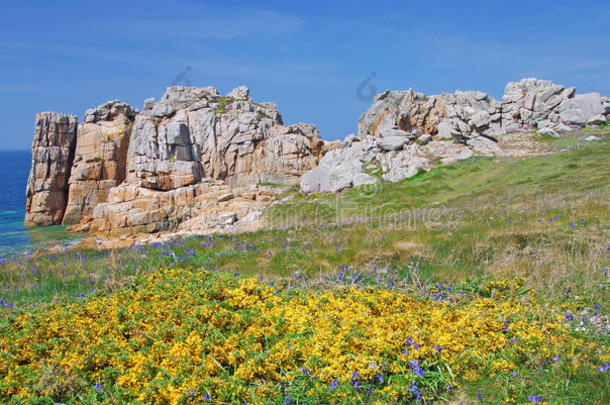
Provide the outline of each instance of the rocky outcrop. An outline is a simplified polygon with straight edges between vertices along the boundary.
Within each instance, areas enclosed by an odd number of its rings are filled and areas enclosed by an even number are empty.
[[[494,136],[501,132],[501,103],[481,92],[470,91],[466,92],[457,91],[453,94],[445,94],[429,96],[411,90],[406,91],[387,91],[375,97],[373,106],[360,118],[358,138],[363,139],[367,136],[385,139],[392,139],[394,144],[399,144],[399,140],[413,141],[422,135],[438,135],[440,139],[454,139],[465,144],[467,139],[479,136]],[[379,141],[382,147],[386,141]]]
[[[57,135],[57,141],[42,143],[49,133],[64,134],[56,129],[37,129],[34,156],[38,166],[33,165],[31,186],[28,186],[28,207],[33,207],[28,219],[32,223],[57,223],[72,224],[71,229],[93,232],[100,235],[115,236],[143,232],[177,231],[184,225],[203,231],[219,228],[209,216],[227,211],[232,214],[219,222],[223,224],[244,221],[269,202],[275,188],[263,184],[296,184],[303,173],[315,167],[325,150],[333,147],[322,140],[315,126],[308,124],[284,125],[275,103],[253,103],[247,87],[241,86],[222,97],[214,87],[201,88],[176,86],[168,88],[158,103],[151,99],[145,100],[143,111],[137,111],[125,103],[114,100],[86,112],[84,122],[77,127],[76,118],[72,116],[73,132],[66,153],[58,155],[52,148],[65,141]]]
[[[379,180],[400,181],[438,164],[449,163],[478,154],[483,155],[523,154],[519,141],[511,146],[505,142],[504,148],[497,144],[505,134],[514,131],[537,130],[548,136],[558,136],[581,126],[603,124],[610,113],[610,99],[595,93],[577,95],[574,88],[566,88],[548,81],[533,79],[524,79],[519,82],[508,83],[501,102],[480,91],[458,91],[454,93],[428,96],[412,90],[402,91],[387,91],[376,96],[372,106],[360,119],[358,136],[351,135],[346,138],[343,147],[325,155],[319,166],[302,176],[301,187],[302,192],[334,192],[347,187],[372,183]]]
[[[136,235],[140,233],[155,233],[165,231],[179,231],[184,230],[206,232],[219,231],[244,220],[263,209],[273,198],[281,193],[283,189],[270,186],[256,186],[246,189],[238,190],[219,180],[182,187],[168,191],[159,191],[127,184],[112,189],[107,202],[96,206],[89,223],[85,224],[91,232],[98,235],[115,237],[126,235]]]
[[[32,148],[32,162],[26,190],[26,208],[25,225],[45,225],[60,224],[63,218],[66,205],[68,189],[68,181],[74,156],[76,136],[78,124],[75,115],[67,115],[50,112],[43,112],[36,115],[35,132]]]
[[[514,130],[525,126],[546,127],[553,126],[558,124],[582,126],[586,125],[589,120],[597,116],[610,114],[610,99],[603,97],[598,93],[591,93],[576,95],[574,87],[567,88],[549,81],[530,78],[524,79],[519,82],[511,82],[507,84],[502,102],[502,120],[503,128],[507,130]]]
[[[240,98],[223,97],[213,88],[198,88],[172,87],[151,110],[144,111],[136,117],[129,151],[128,168],[128,183],[156,190],[169,190],[193,184],[202,179],[222,180],[234,186],[243,186],[268,182],[284,184],[296,183],[303,172],[315,167],[320,156],[323,143],[316,128],[308,124],[285,126],[274,103],[255,103],[248,99],[248,91],[237,89],[230,93]]]
[[[132,107],[115,99],[85,113],[84,121],[78,128],[75,156],[71,172],[67,206],[63,220],[63,224],[76,224],[84,217],[90,216],[94,208],[98,203],[107,201],[111,189],[122,183],[126,175],[127,150],[131,131],[136,112]]]

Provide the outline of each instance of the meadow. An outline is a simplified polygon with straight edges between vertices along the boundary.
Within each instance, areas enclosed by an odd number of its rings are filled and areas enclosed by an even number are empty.
[[[439,167],[399,183],[382,183],[328,195],[303,195],[288,187],[281,203],[270,206],[265,213],[269,229],[251,233],[182,239],[170,243],[103,251],[73,250],[0,260],[0,397],[3,403],[199,403],[272,404],[515,403],[607,404],[610,400],[610,246],[609,229],[610,129],[594,131],[603,141],[582,142],[583,134],[557,139],[537,139],[548,147],[549,154],[525,158],[473,158],[451,166]]]

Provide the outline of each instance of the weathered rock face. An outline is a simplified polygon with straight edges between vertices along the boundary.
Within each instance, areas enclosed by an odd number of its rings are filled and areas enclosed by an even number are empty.
[[[77,118],[73,115],[67,115],[50,112],[44,112],[36,115],[35,135],[32,147],[32,165],[28,180],[26,192],[26,210],[25,225],[48,225],[61,223],[66,205],[68,186],[68,180],[74,156],[77,127]]]
[[[467,92],[457,91],[453,94],[447,94],[428,96],[412,90],[407,91],[388,91],[377,96],[372,107],[361,117],[359,127],[359,138],[363,140],[367,136],[396,139],[400,137],[410,140],[417,138],[423,134],[438,135],[445,140],[453,138],[465,144],[466,139],[482,135],[492,136],[500,132],[501,122],[501,103],[481,92]],[[381,141],[382,145],[387,141]],[[395,140],[393,144],[399,143]]]
[[[264,208],[273,198],[281,193],[282,189],[265,186],[237,190],[220,181],[191,185],[168,191],[161,191],[125,184],[111,189],[107,203],[98,204],[88,224],[82,224],[97,235],[112,236],[135,235],[141,233],[151,233],[182,230],[195,231],[208,231],[221,230],[240,221],[247,221],[248,217]]]
[[[605,115],[610,114],[610,100],[595,93],[575,95],[575,89],[536,79],[524,79],[519,82],[508,83],[501,102],[479,91],[457,91],[453,94],[445,94],[429,96],[413,91],[387,91],[375,97],[373,105],[360,119],[358,136],[349,136],[341,149],[328,153],[321,161],[319,167],[305,174],[301,181],[301,191],[306,192],[328,191],[334,192],[353,185],[358,185],[363,178],[366,183],[377,181],[371,174],[388,181],[398,181],[413,176],[423,169],[433,167],[433,162],[448,163],[478,154],[485,155],[522,154],[520,147],[514,144],[515,150],[502,149],[497,143],[506,132],[539,128],[542,133],[552,136],[575,130],[570,126],[600,125],[606,121]]]
[[[28,188],[28,223],[44,224],[57,223],[72,224],[74,230],[87,230],[108,236],[124,235],[140,232],[176,231],[185,223],[202,231],[219,228],[207,217],[230,210],[231,215],[219,223],[242,222],[271,200],[262,194],[275,195],[268,188],[255,186],[262,183],[294,184],[303,173],[315,167],[326,149],[338,146],[325,144],[315,127],[309,124],[283,125],[281,116],[274,103],[254,103],[249,97],[249,89],[242,85],[223,97],[212,87],[198,88],[171,86],[159,101],[147,99],[141,112],[120,101],[111,101],[87,112],[83,123],[77,127],[76,118],[61,115],[49,113],[38,118],[31,178]],[[242,192],[250,196],[243,199]]]
[[[128,183],[156,190],[168,190],[193,184],[202,179],[223,180],[234,186],[244,186],[264,182],[285,183],[296,183],[303,172],[316,166],[322,150],[323,142],[314,126],[307,124],[284,126],[274,103],[254,103],[248,99],[247,88],[239,88],[231,92],[236,98],[220,96],[214,88],[199,89],[195,88],[172,87],[151,110],[140,113],[136,118],[129,151],[128,166]]]
[[[134,109],[127,104],[114,100],[86,112],[84,122],[78,128],[75,156],[71,173],[67,206],[63,220],[63,224],[76,224],[84,217],[91,215],[93,209],[98,203],[107,201],[110,190],[123,182],[126,172],[127,151],[131,130],[136,113]]]
[[[529,78],[516,82],[508,83],[503,97],[502,116],[503,127],[507,130],[525,126],[549,127],[553,126],[557,127],[561,124],[565,125],[584,126],[588,121],[597,116],[610,114],[610,99],[603,97],[598,93],[575,94],[575,87],[566,88],[548,81]]]

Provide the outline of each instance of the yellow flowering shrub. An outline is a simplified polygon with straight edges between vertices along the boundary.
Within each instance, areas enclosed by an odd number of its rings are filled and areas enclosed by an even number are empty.
[[[252,279],[241,279],[222,272],[167,270],[154,273],[136,287],[66,305],[59,305],[13,317],[5,317],[0,324],[0,399],[17,403],[39,397],[61,402],[72,399],[92,403],[142,402],[171,404],[209,401],[213,403],[322,403],[351,402],[393,403],[442,397],[465,382],[473,382],[496,375],[508,375],[526,367],[538,368],[551,367],[560,355],[562,367],[592,370],[610,359],[609,346],[594,344],[572,334],[551,311],[544,309],[533,298],[533,294],[511,294],[522,285],[520,280],[503,281],[484,287],[484,293],[442,301],[375,287],[345,288],[315,292],[293,289],[279,290]]]

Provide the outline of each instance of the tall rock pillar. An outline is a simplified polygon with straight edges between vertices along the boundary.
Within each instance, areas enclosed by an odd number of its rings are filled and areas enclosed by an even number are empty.
[[[61,224],[67,203],[68,181],[74,156],[78,123],[76,116],[50,112],[43,112],[36,115],[35,134],[32,146],[32,162],[26,190],[26,208],[25,225],[44,225]]]

